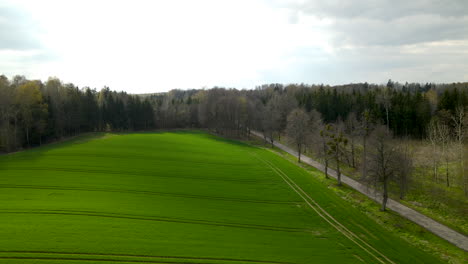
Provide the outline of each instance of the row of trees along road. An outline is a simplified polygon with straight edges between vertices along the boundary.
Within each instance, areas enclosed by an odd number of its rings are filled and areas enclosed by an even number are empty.
[[[385,86],[365,83],[335,86],[295,84],[271,84],[259,86],[252,90],[241,90],[216,87],[208,89],[174,90],[165,93],[136,95],[112,91],[106,86],[99,91],[86,87],[80,89],[72,84],[65,84],[56,78],[51,78],[44,83],[17,75],[10,80],[0,75],[0,151],[11,151],[88,131],[129,131],[150,129],[185,128],[205,128],[222,135],[233,137],[249,137],[251,129],[262,131],[266,138],[284,140],[283,135],[301,154],[307,150],[327,166],[334,166],[341,175],[341,166],[347,166],[361,171],[360,180],[376,185],[381,184],[384,191],[395,182],[401,190],[399,195],[403,198],[410,182],[413,146],[411,142],[429,142],[433,152],[431,164],[434,182],[455,189],[461,187],[468,196],[466,169],[466,108],[468,104],[468,83],[438,84],[399,83],[389,80]],[[451,168],[455,161],[460,166],[455,174]],[[443,179],[440,170],[442,165],[446,169]],[[455,145],[457,150],[456,158],[451,154]]]

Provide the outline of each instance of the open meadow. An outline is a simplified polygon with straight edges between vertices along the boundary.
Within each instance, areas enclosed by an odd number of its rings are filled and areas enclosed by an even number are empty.
[[[224,139],[201,132],[162,132],[157,133],[105,134],[87,134],[68,141],[12,154],[0,156],[0,263],[271,263],[439,263],[439,260],[402,240],[360,212],[323,185],[308,172],[268,150]]]

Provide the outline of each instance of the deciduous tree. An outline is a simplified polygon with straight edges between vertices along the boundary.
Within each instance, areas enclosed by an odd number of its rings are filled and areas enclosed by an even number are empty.
[[[297,108],[292,110],[290,114],[288,115],[287,120],[287,124],[286,133],[292,144],[293,144],[297,147],[298,155],[298,162],[301,162],[301,158],[302,150],[306,142],[308,136],[309,130],[308,132],[309,124],[309,116],[303,109]]]

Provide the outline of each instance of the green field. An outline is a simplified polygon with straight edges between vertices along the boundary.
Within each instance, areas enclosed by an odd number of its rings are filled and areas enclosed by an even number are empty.
[[[175,132],[169,133],[113,134],[92,134],[69,141],[0,157],[0,263],[253,263],[439,263],[438,259],[412,246],[377,224],[327,188],[305,170],[269,151],[233,141],[226,140],[201,132]]]

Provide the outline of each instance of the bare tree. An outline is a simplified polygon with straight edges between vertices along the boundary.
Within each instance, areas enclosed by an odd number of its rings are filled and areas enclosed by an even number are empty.
[[[388,131],[390,131],[389,118],[389,113],[391,106],[391,87],[388,86],[384,89],[382,91],[378,96],[377,98],[377,102],[382,105],[385,111],[386,117],[386,126]],[[391,81],[392,80],[389,80],[389,84]]]
[[[292,95],[288,94],[284,94],[280,95],[276,95],[268,102],[270,109],[274,110],[275,117],[277,123],[275,124],[277,132],[278,138],[280,141],[281,137],[281,132],[286,128],[288,123],[287,120],[288,116],[297,106],[297,101]]]
[[[393,141],[391,132],[387,130],[385,126],[380,125],[374,130],[370,137],[370,149],[368,159],[368,182],[373,182],[376,187],[380,182],[382,185],[382,203],[381,210],[385,212],[388,199],[388,191],[390,180],[396,176],[398,171],[399,161],[397,149]]]
[[[337,175],[338,185],[341,185],[341,169],[340,164],[345,154],[347,144],[348,140],[344,135],[343,128],[344,124],[340,123],[334,126],[330,125],[331,124],[326,125],[324,134],[328,139],[326,143],[328,151],[328,155],[330,155],[335,160],[336,164],[336,169]]]
[[[446,186],[450,188],[449,173],[449,163],[450,159],[448,149],[451,142],[451,136],[450,129],[449,125],[444,122],[438,122],[437,127],[438,134],[438,138],[440,145],[442,149],[442,156],[445,162],[446,176]]]
[[[348,116],[345,122],[345,132],[348,139],[349,137],[349,147],[350,159],[348,163],[351,167],[356,168],[356,153],[355,142],[358,135],[358,123],[355,112],[351,112]]]
[[[408,190],[408,187],[413,169],[413,158],[412,160],[413,153],[410,147],[409,140],[406,138],[401,139],[398,147],[398,151],[396,156],[396,160],[399,165],[397,168],[397,175],[400,192],[399,198],[403,200]]]
[[[367,108],[363,113],[360,122],[360,134],[362,138],[363,147],[362,158],[362,178],[365,179],[367,178],[366,173],[367,175],[367,144],[368,138],[371,132],[372,126],[370,111]]]
[[[427,128],[427,131],[428,139],[430,143],[432,148],[431,159],[432,159],[433,175],[434,182],[438,183],[438,165],[439,161],[438,148],[439,139],[438,126],[438,122],[437,118],[433,118],[430,122]]]
[[[303,109],[297,108],[293,110],[290,113],[287,118],[287,122],[286,133],[290,141],[297,147],[298,153],[298,162],[301,163],[301,157],[302,149],[305,144],[308,137],[309,117],[307,113]]]
[[[325,137],[324,130],[325,128],[323,123],[322,118],[320,113],[314,109],[309,113],[310,119],[309,124],[310,122],[307,144],[309,147],[316,155],[319,159],[323,160],[325,167],[325,177],[328,178],[328,173],[329,159],[327,142],[328,138]]]
[[[323,123],[321,115],[317,110],[313,109],[309,114],[309,130],[307,144],[307,145],[311,147],[309,148],[315,151],[316,149],[316,145],[320,143],[320,131],[322,127]]]
[[[271,145],[271,147],[273,147],[274,137],[274,133],[278,131],[279,129],[280,122],[278,110],[276,109],[274,104],[270,103],[263,109],[263,110],[261,123],[263,132],[266,140],[269,138]]]
[[[468,194],[467,191],[465,178],[464,149],[464,143],[465,135],[468,123],[468,120],[465,108],[459,105],[456,110],[454,115],[452,115],[452,120],[455,127],[455,138],[457,146],[458,157],[460,165],[460,175],[463,182],[463,187],[466,196]]]
[[[328,140],[328,136],[327,127],[329,125],[322,124],[320,130],[319,145],[317,145],[317,152],[319,153],[319,157],[323,159],[325,167],[325,176],[328,180],[329,177],[328,174],[328,170],[330,158],[330,154],[328,143],[327,145]]]

